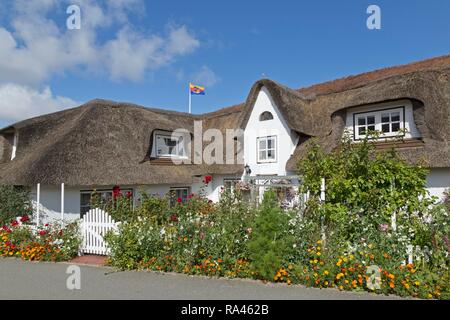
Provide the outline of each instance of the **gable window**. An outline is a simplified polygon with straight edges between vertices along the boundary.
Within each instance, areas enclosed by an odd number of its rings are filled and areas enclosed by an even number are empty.
[[[266,111],[262,113],[261,114],[259,118],[260,121],[265,121],[272,120],[273,118],[273,116],[271,112]]]
[[[167,134],[168,135],[162,134],[155,134],[156,157],[181,157],[185,156],[184,151],[183,145],[184,145],[182,136],[174,136]]]
[[[371,112],[357,113],[353,114],[354,124],[354,140],[364,139],[370,131],[375,131],[379,133],[381,138],[395,137],[399,136],[400,131],[405,128],[404,118],[405,110],[403,106],[398,108],[387,109],[372,111]]]
[[[182,204],[183,203],[187,202],[190,190],[190,188],[188,187],[173,187],[175,188],[170,188],[170,193],[171,197],[170,202],[171,206],[173,206],[181,199]]]
[[[266,137],[261,137],[257,138],[257,158],[258,162],[276,162],[276,136],[268,136]]]

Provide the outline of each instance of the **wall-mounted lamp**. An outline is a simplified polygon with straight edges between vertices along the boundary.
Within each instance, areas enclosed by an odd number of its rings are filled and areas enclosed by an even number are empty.
[[[249,165],[247,163],[244,168],[245,170],[246,175],[250,175],[252,171],[251,170]]]

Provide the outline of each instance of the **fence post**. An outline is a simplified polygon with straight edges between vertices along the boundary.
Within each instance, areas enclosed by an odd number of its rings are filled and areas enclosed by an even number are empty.
[[[325,204],[325,187],[326,189],[325,183],[325,179],[323,178],[322,177],[321,182],[320,198],[322,205]],[[326,241],[326,237],[324,219],[325,218],[322,214],[321,221],[321,233],[322,241],[324,242]]]
[[[36,220],[36,225],[39,226],[40,222],[40,183],[38,183],[37,186],[37,196],[36,200],[37,204],[36,205],[36,215],[37,213]]]

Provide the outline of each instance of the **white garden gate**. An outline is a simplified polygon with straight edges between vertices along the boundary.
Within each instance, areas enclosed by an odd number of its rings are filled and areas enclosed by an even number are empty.
[[[82,223],[82,233],[83,239],[81,252],[86,253],[101,255],[106,255],[108,251],[104,237],[107,232],[117,230],[117,224],[111,217],[108,213],[101,209],[97,208],[90,210],[84,215]]]

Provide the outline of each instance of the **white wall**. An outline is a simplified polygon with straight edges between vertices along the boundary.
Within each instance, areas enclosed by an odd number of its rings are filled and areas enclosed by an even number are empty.
[[[439,200],[443,200],[443,194],[446,189],[450,187],[450,168],[435,168],[430,170],[430,172],[427,176],[427,186],[426,184],[427,189],[430,193],[431,196],[438,196]]]
[[[404,106],[405,108],[405,128],[407,131],[404,138],[408,139],[413,138],[417,138],[422,137],[416,126],[414,121],[413,114],[413,107],[411,101],[407,100],[400,100],[398,101],[389,102],[353,108],[349,109],[347,113],[346,120],[346,130],[353,136],[354,127],[353,118],[353,113],[368,112],[391,108],[401,107]]]
[[[40,222],[43,223],[51,222],[53,220],[61,218],[61,190],[60,186],[49,186],[41,185],[40,192]],[[64,219],[71,220],[75,220],[80,218],[80,188],[76,187],[71,187],[65,186],[64,207]],[[31,193],[31,198],[34,203],[37,199],[36,186],[33,186]]]
[[[278,108],[266,88],[262,87],[258,95],[248,122],[244,132],[244,163],[249,165],[252,171],[251,175],[286,175],[286,163],[294,151],[298,138],[296,133],[292,132],[283,118]],[[273,135],[277,136],[277,153],[276,157],[277,161],[273,163],[257,163],[257,138]],[[265,121],[259,121],[259,116],[266,111],[271,112],[274,118],[273,120]]]

